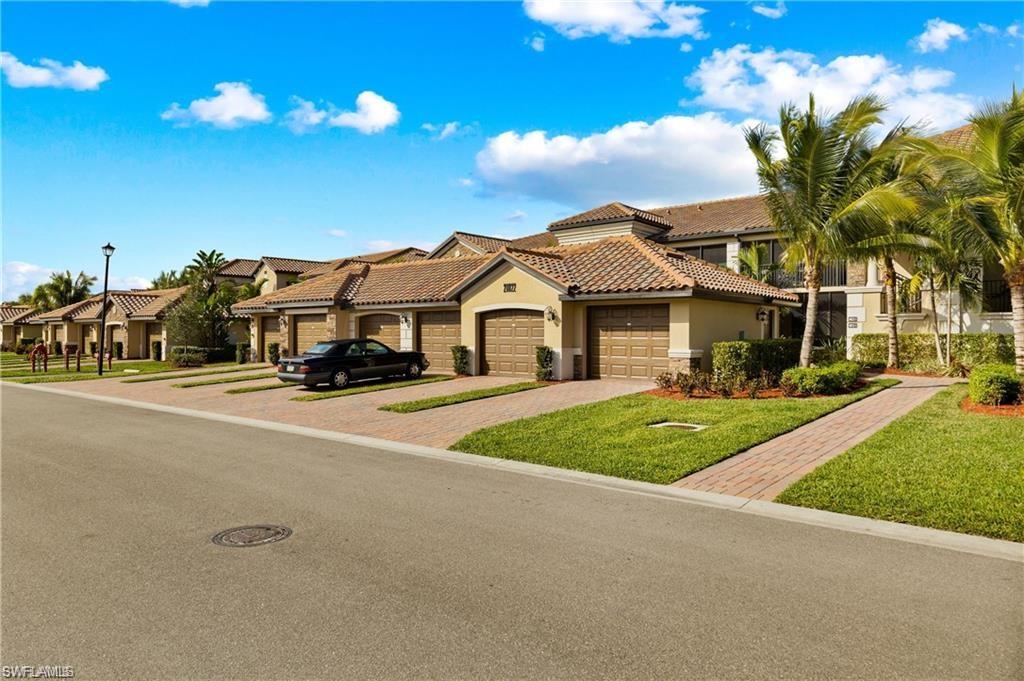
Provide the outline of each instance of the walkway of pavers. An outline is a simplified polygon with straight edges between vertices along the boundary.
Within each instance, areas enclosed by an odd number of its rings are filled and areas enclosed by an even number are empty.
[[[487,426],[650,389],[650,382],[630,380],[570,381],[538,389],[408,414],[378,411],[380,405],[520,382],[527,379],[490,376],[476,376],[310,402],[292,402],[291,397],[309,393],[298,387],[235,395],[224,394],[226,389],[276,383],[276,378],[182,389],[171,387],[176,383],[217,378],[213,375],[200,378],[149,382],[132,384],[113,379],[47,384],[55,388],[85,393],[97,394],[311,427],[437,447],[448,447],[466,434]],[[266,374],[267,368],[252,371]],[[224,377],[241,375],[233,372]]]
[[[674,483],[675,487],[726,494],[760,500],[772,500],[788,486],[834,457],[848,450],[894,420],[904,415],[956,380],[943,378],[896,376],[902,383],[859,401],[819,419],[684,478]]]

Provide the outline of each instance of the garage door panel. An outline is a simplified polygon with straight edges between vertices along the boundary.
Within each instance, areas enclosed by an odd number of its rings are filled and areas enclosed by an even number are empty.
[[[400,321],[398,315],[384,314],[370,314],[359,318],[359,336],[365,338],[376,340],[396,350],[400,349],[401,341]]]
[[[588,345],[590,374],[592,378],[608,377],[619,378],[651,378],[668,369],[669,315],[668,304],[653,305],[628,305],[591,307],[588,312]]]
[[[423,352],[430,363],[431,370],[453,371],[454,367],[451,350],[452,346],[461,344],[461,313],[457,311],[435,311],[417,313],[418,339],[417,344],[419,351]]]
[[[481,329],[484,342],[480,365],[481,373],[502,375],[531,376],[535,375],[535,347],[544,344],[544,323],[543,314],[538,311],[510,310],[497,310],[481,315]]]
[[[292,350],[296,353],[303,353],[317,343],[326,340],[331,340],[327,331],[326,314],[311,314],[309,315],[295,315],[292,319],[296,347]]]

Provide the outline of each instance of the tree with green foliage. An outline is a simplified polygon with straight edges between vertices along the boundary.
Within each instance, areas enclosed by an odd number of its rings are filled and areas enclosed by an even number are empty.
[[[170,289],[177,288],[183,286],[188,282],[184,273],[180,274],[175,269],[167,271],[160,271],[158,275],[152,280],[150,288],[155,290]]]
[[[91,294],[91,286],[96,283],[96,278],[81,272],[74,278],[69,270],[64,272],[51,273],[49,280],[37,286],[30,297],[30,304],[42,311],[48,311],[86,300]]]
[[[779,264],[772,261],[768,245],[764,243],[754,243],[740,249],[737,257],[740,273],[761,282],[772,283],[776,272],[780,269]]]
[[[810,366],[823,267],[826,263],[846,258],[851,245],[860,241],[881,223],[900,219],[913,213],[916,203],[894,183],[884,181],[899,135],[898,131],[890,132],[880,144],[874,144],[869,134],[870,127],[880,123],[885,107],[876,96],[855,97],[841,112],[831,115],[818,112],[812,94],[805,112],[787,104],[780,109],[778,132],[765,123],[745,130],[746,143],[756,159],[759,184],[772,222],[786,250],[784,259],[790,268],[801,263],[808,298],[800,358],[801,366]]]
[[[215,250],[209,252],[199,251],[193,261],[184,271],[188,284],[188,289],[182,299],[168,314],[166,320],[169,335],[175,344],[211,349],[224,347],[227,343],[231,305],[237,300],[234,286],[228,282],[217,282],[217,273],[226,261],[222,253]]]

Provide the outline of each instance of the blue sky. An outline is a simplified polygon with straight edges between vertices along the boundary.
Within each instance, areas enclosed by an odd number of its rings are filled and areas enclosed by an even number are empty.
[[[115,285],[139,285],[162,269],[180,268],[197,249],[217,248],[231,257],[284,256],[325,259],[397,246],[434,244],[454,230],[513,236],[542,231],[552,219],[617,199],[646,207],[725,197],[756,190],[751,161],[740,136],[743,124],[771,119],[780,102],[814,92],[831,107],[867,89],[881,92],[894,107],[890,119],[926,120],[935,129],[954,127],[982,102],[1007,95],[1013,82],[1022,83],[1022,12],[1020,3],[556,3],[248,3],[217,1],[186,7],[170,2],[92,3],[3,3],[2,145],[4,299],[11,298],[57,270],[101,272],[100,245],[109,240],[118,248],[111,267]]]

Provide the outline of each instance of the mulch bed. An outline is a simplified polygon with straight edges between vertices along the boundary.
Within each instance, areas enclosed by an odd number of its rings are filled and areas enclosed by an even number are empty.
[[[643,394],[674,400],[698,399],[749,400],[750,398],[746,392],[738,392],[729,397],[725,397],[716,392],[694,392],[688,397],[680,391],[656,388],[644,392]],[[759,391],[756,399],[779,399],[788,397],[778,387]],[[868,384],[863,381],[858,381],[851,390],[844,393],[836,393],[840,395],[855,392]],[[807,396],[788,396],[796,399],[824,397],[835,395],[809,395]]]
[[[989,415],[993,415],[1017,417],[1024,417],[1024,404],[992,406],[994,405],[983,405],[975,403],[969,397],[965,397],[960,404],[962,410],[972,413],[977,413]]]

